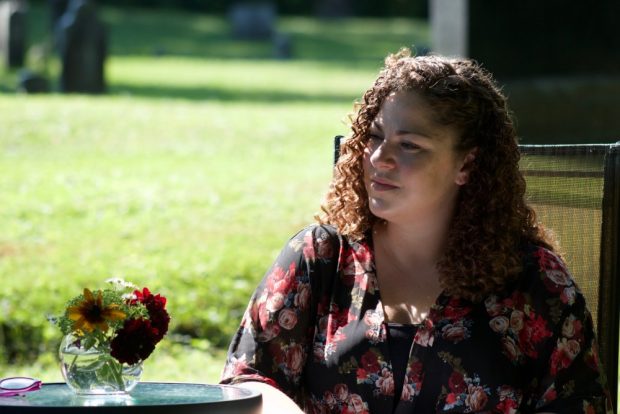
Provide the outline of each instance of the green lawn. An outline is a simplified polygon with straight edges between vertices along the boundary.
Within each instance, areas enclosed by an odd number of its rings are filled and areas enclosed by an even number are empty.
[[[230,39],[227,22],[220,17],[165,11],[129,11],[104,7],[101,12],[109,26],[111,55],[106,66],[109,93],[103,96],[64,95],[54,94],[31,96],[13,94],[17,72],[0,72],[0,131],[0,294],[0,376],[28,374],[50,381],[61,380],[54,353],[61,335],[45,318],[62,310],[64,302],[86,287],[97,288],[108,277],[119,276],[167,295],[172,318],[171,333],[145,364],[145,380],[216,381],[223,362],[223,348],[234,330],[252,290],[289,235],[312,221],[331,177],[332,136],[346,131],[346,116],[377,73],[385,54],[411,44],[428,45],[426,22],[410,20],[350,19],[336,22],[299,18],[281,18],[277,28],[293,40],[293,60],[273,61],[269,42],[246,42]],[[54,56],[42,59],[39,52],[45,49],[45,10],[34,3],[31,10],[29,67],[48,71],[55,87],[60,64]]]

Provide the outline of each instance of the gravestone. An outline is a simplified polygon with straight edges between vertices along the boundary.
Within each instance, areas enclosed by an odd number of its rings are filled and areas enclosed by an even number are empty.
[[[50,89],[48,80],[43,76],[29,70],[24,69],[19,72],[18,78],[17,91],[21,93],[47,93]]]
[[[266,1],[264,2],[249,2],[238,2],[233,4],[229,11],[229,18],[232,26],[233,36],[244,39],[253,40],[267,40],[271,38],[274,33],[274,29],[276,20],[276,7],[274,3]]]
[[[283,60],[290,59],[292,55],[292,45],[291,38],[289,35],[282,33],[276,33],[273,37],[273,54],[274,58]]]
[[[434,53],[472,57],[494,74],[504,88],[517,121],[518,132],[525,143],[615,142],[620,136],[620,118],[616,113],[620,103],[620,35],[616,22],[620,13],[620,0],[600,0],[596,2],[567,2],[563,0],[529,0],[507,1],[467,0],[430,0],[429,9],[431,26],[432,48]]]
[[[100,93],[105,92],[104,66],[106,57],[106,30],[98,18],[94,4],[88,0],[71,0],[67,9],[58,22],[55,30],[58,48],[62,63],[62,68],[60,82],[60,88],[61,92]]]
[[[14,0],[5,0],[0,2],[0,48],[1,58],[6,68],[17,68],[24,65],[26,42],[26,13],[24,1]]]

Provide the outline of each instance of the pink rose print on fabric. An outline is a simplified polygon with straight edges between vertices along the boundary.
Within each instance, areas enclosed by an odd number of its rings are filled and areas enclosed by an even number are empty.
[[[346,253],[343,260],[341,277],[345,286],[352,286],[357,275],[362,275],[374,271],[372,255],[367,245],[361,244],[359,249],[356,250],[351,248]]]
[[[480,386],[474,386],[470,385],[468,388],[468,394],[465,400],[465,404],[470,410],[475,412],[480,410],[484,408],[488,401],[488,395],[484,388]]]
[[[579,342],[573,339],[562,338],[558,340],[557,346],[554,350],[551,357],[551,374],[554,375],[559,371],[568,367],[579,353],[581,349]]]
[[[382,342],[386,340],[386,334],[385,327],[383,324],[384,318],[382,310],[380,308],[375,310],[367,310],[364,315],[363,321],[368,327],[365,332],[365,336],[373,345],[379,342]]]
[[[423,367],[422,363],[418,360],[414,359],[407,368],[406,375],[401,396],[401,400],[408,401],[412,401],[414,397],[419,394],[422,386],[424,376]]]
[[[422,326],[418,329],[414,338],[414,343],[419,345],[423,347],[429,347],[433,345],[434,341],[434,333],[433,324],[431,320],[427,318],[424,321]]]
[[[355,393],[350,393],[346,384],[337,384],[332,391],[325,391],[322,398],[318,399],[312,399],[310,403],[312,407],[312,413],[317,414],[329,413],[350,414],[369,414],[367,401],[366,403],[361,396]]]
[[[468,327],[464,326],[464,321],[462,320],[457,323],[447,325],[442,328],[442,337],[447,340],[455,344],[461,341],[470,337],[470,333]]]
[[[497,388],[497,393],[499,396],[499,403],[495,406],[495,411],[504,414],[516,414],[522,399],[522,395],[520,391],[518,391],[513,388],[509,386],[502,386]]]
[[[280,311],[278,318],[278,323],[283,329],[290,330],[294,328],[297,323],[297,315],[295,311],[287,308]]]
[[[394,395],[394,383],[393,374],[391,370],[384,368],[381,372],[381,376],[375,381],[375,385],[378,389],[381,395],[392,396]]]

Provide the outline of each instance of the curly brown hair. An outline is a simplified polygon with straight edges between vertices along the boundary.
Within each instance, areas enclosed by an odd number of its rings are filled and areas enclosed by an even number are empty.
[[[437,123],[454,127],[461,133],[455,149],[462,154],[475,149],[475,158],[472,162],[468,183],[461,187],[445,251],[437,266],[440,273],[441,287],[449,294],[477,302],[492,292],[499,291],[522,271],[522,247],[524,243],[532,243],[553,249],[554,241],[541,225],[537,224],[535,214],[525,201],[525,181],[518,167],[520,156],[515,128],[508,109],[505,97],[489,72],[472,60],[447,58],[439,56],[412,56],[407,48],[386,58],[384,67],[373,85],[363,96],[352,119],[351,136],[342,144],[341,152],[319,221],[336,227],[340,233],[353,240],[361,240],[379,219],[370,212],[365,186],[362,158],[369,136],[369,128],[387,96],[395,91],[414,91],[423,97],[434,113]]]

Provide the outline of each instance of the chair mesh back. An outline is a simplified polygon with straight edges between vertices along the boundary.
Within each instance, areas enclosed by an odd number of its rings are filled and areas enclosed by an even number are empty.
[[[527,199],[536,212],[538,220],[555,233],[568,266],[576,282],[585,296],[592,315],[599,342],[601,358],[604,364],[614,405],[617,391],[618,353],[618,299],[620,295],[618,277],[620,269],[619,262],[619,190],[620,170],[618,159],[618,145],[552,145],[536,146],[524,145],[520,147],[522,155],[520,167],[527,181]]]
[[[527,199],[536,212],[538,221],[553,232],[558,240],[569,269],[585,297],[594,320],[595,327],[598,327],[598,311],[599,279],[604,167],[605,151],[594,151],[591,147],[571,146],[567,147],[547,146],[522,146],[521,169],[527,181]]]

